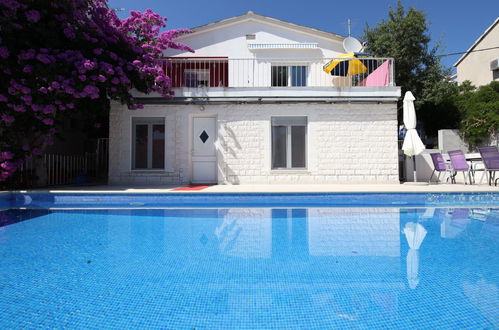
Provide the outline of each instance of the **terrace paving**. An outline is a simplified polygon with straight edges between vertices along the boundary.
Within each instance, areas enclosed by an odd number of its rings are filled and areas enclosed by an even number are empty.
[[[46,192],[69,193],[73,192],[84,193],[195,193],[252,193],[285,192],[295,193],[306,192],[499,192],[499,186],[490,186],[485,184],[477,185],[451,184],[438,184],[410,183],[402,184],[307,184],[285,185],[274,184],[262,185],[214,185],[198,190],[189,190],[175,191],[174,189],[185,186],[110,186],[106,185],[94,186],[77,186],[57,187],[46,189],[35,189],[29,191],[31,192]]]

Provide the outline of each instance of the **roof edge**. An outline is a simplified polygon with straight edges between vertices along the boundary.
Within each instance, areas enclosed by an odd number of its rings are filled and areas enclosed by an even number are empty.
[[[480,42],[484,39],[487,35],[499,22],[499,17],[497,17],[493,23],[487,28],[483,34],[479,36],[476,40],[464,54],[453,64],[453,67],[457,67],[467,56],[478,44]]]
[[[206,24],[192,28],[190,33],[177,38],[174,40],[181,40],[190,36],[207,32],[226,26],[250,20],[257,20],[269,24],[283,26],[289,26],[287,27],[301,30],[303,32],[310,34],[314,34],[325,39],[329,39],[333,38],[341,42],[345,37],[338,34],[310,27],[289,22],[277,19],[272,17],[256,14],[250,10],[246,14],[231,17]]]

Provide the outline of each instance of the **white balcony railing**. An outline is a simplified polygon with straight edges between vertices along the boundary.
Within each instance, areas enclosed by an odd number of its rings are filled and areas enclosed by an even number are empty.
[[[394,77],[394,65],[392,58],[372,58],[352,59],[341,58],[331,59],[258,59],[198,58],[167,58],[165,62],[165,68],[171,80],[173,88],[192,89],[207,88],[243,88],[304,87],[326,87],[340,88],[351,87],[382,87],[395,86]],[[331,74],[324,71],[323,67],[333,60],[338,62]]]

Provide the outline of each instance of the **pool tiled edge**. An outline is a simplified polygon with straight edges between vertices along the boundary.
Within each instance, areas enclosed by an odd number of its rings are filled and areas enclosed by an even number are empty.
[[[0,191],[0,209],[4,209],[12,207],[13,193],[6,191]]]
[[[130,208],[191,207],[290,207],[298,205],[304,205],[312,207],[340,207],[344,206],[359,207],[365,206],[376,207],[444,207],[448,206],[499,207],[499,192],[457,192],[453,193],[413,192],[400,193],[396,192],[332,193],[203,193],[190,194],[182,193],[76,193],[13,192],[0,198],[0,202],[11,207],[44,208],[103,208],[107,207]]]

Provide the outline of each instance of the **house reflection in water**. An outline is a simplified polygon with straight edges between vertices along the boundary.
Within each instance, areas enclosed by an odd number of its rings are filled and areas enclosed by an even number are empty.
[[[399,212],[395,209],[367,209],[329,208],[287,209],[270,209],[264,208],[244,209],[222,209],[218,210],[219,221],[213,232],[219,243],[219,250],[221,254],[245,258],[273,258],[284,259],[288,257],[293,258],[306,255],[310,257],[353,256],[388,257],[400,258],[400,229]]]
[[[395,208],[306,208],[295,209],[265,208],[230,208],[232,209],[149,210],[145,212],[121,211],[121,215],[108,221],[108,255],[127,259],[130,266],[126,273],[149,270],[154,280],[161,279],[156,285],[175,291],[180,303],[192,295],[199,306],[216,299],[218,303],[216,310],[205,310],[206,318],[222,318],[237,314],[241,322],[258,319],[259,312],[280,306],[297,305],[309,317],[320,320],[327,316],[351,322],[367,317],[389,320],[397,317],[400,293],[406,288],[405,261],[400,256],[401,235],[399,210]],[[167,271],[169,276],[152,275]],[[109,272],[117,272],[110,267]]]

